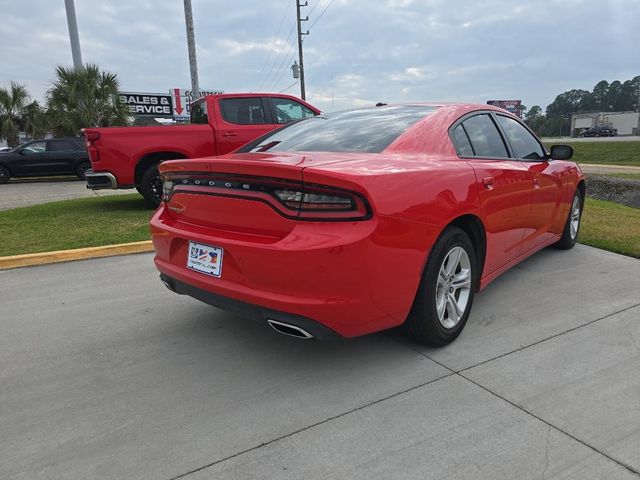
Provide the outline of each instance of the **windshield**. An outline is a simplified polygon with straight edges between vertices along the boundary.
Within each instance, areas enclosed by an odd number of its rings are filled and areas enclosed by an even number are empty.
[[[439,107],[429,106],[388,106],[347,111],[308,119],[287,126],[261,138],[240,151],[262,152],[293,151],[360,152],[380,153],[409,127],[434,112]]]

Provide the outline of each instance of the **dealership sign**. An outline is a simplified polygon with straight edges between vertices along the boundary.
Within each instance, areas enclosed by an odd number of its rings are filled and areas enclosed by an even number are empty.
[[[130,114],[138,116],[142,115],[159,116],[171,116],[173,112],[172,98],[170,95],[127,92],[120,92],[119,96],[122,102],[126,104],[129,108]]]
[[[519,117],[523,116],[522,115],[522,105],[521,100],[488,100],[487,104],[499,107]]]
[[[186,117],[187,119],[190,115],[190,104],[196,100],[192,95],[192,91],[188,89],[172,88],[170,92],[173,99],[173,116],[180,118]],[[224,92],[220,91],[214,91],[200,90],[198,98],[205,95],[220,94]]]

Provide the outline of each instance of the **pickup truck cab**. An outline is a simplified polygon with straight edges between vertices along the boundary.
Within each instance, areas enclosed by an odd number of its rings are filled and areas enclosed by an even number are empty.
[[[157,167],[163,160],[197,158],[220,155],[230,152],[284,124],[320,114],[318,109],[295,97],[281,94],[238,93],[208,95],[191,104],[191,124],[166,126],[89,128],[83,129],[92,167],[86,174],[87,189],[108,189],[135,188],[151,206],[157,206],[160,202],[162,187]]]

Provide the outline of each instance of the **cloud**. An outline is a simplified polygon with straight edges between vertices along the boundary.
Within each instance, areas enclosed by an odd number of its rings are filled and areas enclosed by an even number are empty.
[[[640,44],[640,0],[551,0],[544,2],[529,0],[459,0],[455,2],[443,0],[335,0],[319,18],[331,0],[309,0],[309,6],[303,9],[311,35],[304,37],[305,70],[308,99],[324,110],[348,108],[378,102],[437,100],[483,102],[490,98],[521,98],[527,106],[549,104],[558,93],[573,88],[591,89],[599,80],[627,79],[639,74],[636,45]],[[194,0],[193,9],[201,88],[230,91],[282,91],[299,94],[289,69],[297,57],[294,8],[292,0],[247,0],[243,2]],[[83,58],[117,74],[124,89],[132,91],[164,92],[173,87],[188,87],[190,82],[182,2],[163,0],[127,2],[120,0],[75,0]],[[0,85],[7,85],[12,79],[26,85],[35,98],[42,98],[54,77],[55,66],[72,64],[63,2],[29,0],[25,2],[5,2],[0,30],[3,45],[0,51]]]

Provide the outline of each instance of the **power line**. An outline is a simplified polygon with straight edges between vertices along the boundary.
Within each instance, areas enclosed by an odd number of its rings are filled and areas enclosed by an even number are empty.
[[[313,7],[311,9],[308,13],[308,15],[311,15],[317,6],[320,4],[321,0],[317,0]]]
[[[330,6],[334,3],[335,0],[331,0],[325,7],[320,14],[311,25],[309,28],[310,31],[322,17]]]
[[[276,41],[278,38],[281,30],[284,23],[285,18],[288,11],[289,4],[290,4],[289,0],[285,0],[285,8],[281,17],[277,31],[275,35]],[[265,58],[265,60],[260,70],[259,71],[261,75],[262,73],[270,61],[273,54],[273,50],[269,50],[268,54]],[[262,84],[260,85],[259,90],[262,88]],[[264,76],[263,79],[264,81]]]
[[[279,68],[280,74],[274,77],[274,81],[270,84],[270,89],[275,89],[278,84],[286,71],[290,70],[288,66],[295,57],[296,53],[291,45],[288,54],[290,55],[287,57],[283,57],[283,61]]]
[[[294,86],[298,83],[298,80],[296,80],[296,81],[284,89],[278,92],[279,93],[283,93],[285,92]]]
[[[260,89],[262,89],[264,85],[265,87],[271,83],[273,79],[272,76],[274,69],[278,63],[290,40],[295,28],[295,24],[290,30],[284,43],[284,44],[279,51],[272,64],[267,75],[263,78],[263,82],[261,84]],[[277,74],[277,70],[274,75],[273,74],[274,78]],[[288,55],[288,49],[286,55],[284,56]],[[292,47],[289,45],[290,49]]]

